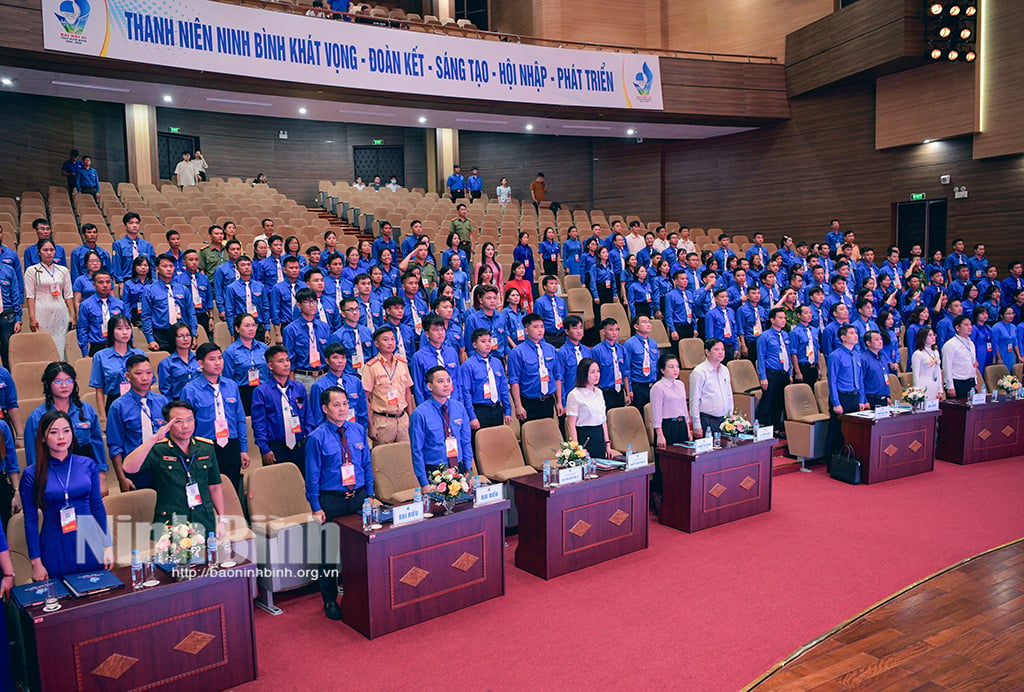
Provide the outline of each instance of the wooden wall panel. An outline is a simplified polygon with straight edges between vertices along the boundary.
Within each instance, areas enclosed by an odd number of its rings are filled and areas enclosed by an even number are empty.
[[[650,221],[661,221],[661,176],[660,159],[663,142],[646,140],[641,144],[632,139],[595,139],[593,146],[593,208],[600,209],[607,215],[614,214],[626,215],[633,214],[640,216],[645,224]]]
[[[876,114],[876,149],[920,143],[925,140],[945,139],[972,134],[978,131],[977,114],[976,64],[940,62],[877,79]]]
[[[0,171],[0,196],[15,196],[27,190],[45,191],[51,185],[65,186],[65,179],[59,171],[71,148],[76,148],[84,155],[90,155],[102,181],[109,181],[115,184],[127,180],[124,105],[82,100],[71,100],[20,94],[3,91],[0,95],[0,110],[3,114],[3,126],[0,130],[0,159],[7,163]]]
[[[1024,43],[1020,39],[1024,26],[1024,15],[1018,2],[985,2],[980,5],[979,56],[983,77],[981,81],[981,133],[975,137],[974,158],[984,158],[1024,152],[1024,69]]]
[[[669,44],[663,47],[684,50],[775,56],[782,62],[786,60],[786,35],[831,13],[834,6],[833,0],[759,0],[755,3],[748,0],[676,0],[667,3],[665,22],[668,28]]]
[[[590,206],[593,200],[592,143],[590,138],[576,137],[555,137],[519,134],[515,135],[464,131],[460,133],[461,166],[464,172],[474,166],[478,167],[485,182],[485,190],[492,196],[500,178],[508,177],[515,198],[530,200],[529,186],[539,172],[543,172],[549,188],[549,199],[571,206]]]
[[[157,108],[157,129],[165,133],[170,126],[180,127],[182,134],[200,137],[204,155],[209,160],[211,176],[252,178],[259,172],[266,173],[271,183],[283,193],[304,204],[312,204],[317,191],[318,179],[351,180],[353,176],[352,146],[370,145],[373,139],[383,138],[386,145],[405,145],[405,186],[424,187],[426,162],[423,130],[394,127],[288,119]],[[278,139],[280,129],[288,132],[288,140]]]
[[[948,235],[987,242],[990,257],[1001,264],[1020,256],[1019,221],[1024,211],[1024,197],[1018,194],[1024,179],[1024,156],[982,162],[972,160],[971,137],[880,151],[875,149],[874,105],[875,97],[873,81],[868,79],[791,100],[793,115],[790,121],[751,132],[717,139],[667,143],[665,180],[668,218],[701,227],[715,226],[748,234],[759,229],[776,241],[783,233],[806,239],[823,239],[830,217],[840,217],[844,226],[855,230],[860,245],[885,246],[891,239],[891,203],[909,200],[911,192],[925,192],[929,199],[949,197]],[[967,185],[969,198],[953,200],[952,186]],[[939,176],[951,174],[951,185],[940,185]]]
[[[894,64],[902,66],[911,56],[919,63],[923,62],[924,45],[922,24],[923,8],[920,0],[861,0],[786,36],[786,74],[790,96],[799,95],[869,70],[884,69]]]

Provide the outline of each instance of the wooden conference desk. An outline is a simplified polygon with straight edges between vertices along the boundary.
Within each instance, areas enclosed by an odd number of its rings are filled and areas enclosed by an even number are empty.
[[[648,482],[655,466],[649,465],[628,471],[599,472],[599,477],[567,485],[545,488],[540,473],[510,480],[514,489],[519,522],[519,537],[515,557],[515,566],[542,578],[548,579],[648,547]]]
[[[968,406],[965,400],[941,400],[942,424],[939,428],[939,438],[936,458],[959,464],[969,464],[1024,455],[1024,400],[1013,399]]]
[[[511,506],[508,499],[479,508],[463,505],[447,516],[437,504],[432,518],[396,528],[387,523],[382,530],[363,532],[361,515],[352,515],[335,520],[341,530],[341,555],[345,591],[341,602],[342,620],[369,639],[505,594],[503,512]]]
[[[659,515],[659,523],[690,533],[771,510],[772,452],[775,440],[738,442],[723,436],[722,449],[696,454],[693,448],[673,445],[657,452],[663,480],[663,499]]]
[[[79,599],[62,599],[62,609],[45,614],[40,606],[19,610],[31,689],[46,692],[154,689],[203,692],[232,688],[256,678],[257,671],[251,588],[251,565],[241,565],[213,576],[200,576],[180,582],[156,569],[160,585],[133,592],[129,567],[113,571],[126,584],[124,588]]]
[[[845,444],[852,445],[856,457],[861,463],[862,480],[866,485],[931,471],[934,467],[935,430],[940,411],[901,414],[879,419],[866,418],[849,414],[840,415]]]

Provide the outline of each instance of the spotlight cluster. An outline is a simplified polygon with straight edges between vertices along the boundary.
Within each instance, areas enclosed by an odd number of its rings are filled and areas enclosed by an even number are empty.
[[[925,36],[927,47],[926,56],[934,61],[965,62],[974,62],[977,58],[977,28],[978,0],[923,0],[925,12]]]

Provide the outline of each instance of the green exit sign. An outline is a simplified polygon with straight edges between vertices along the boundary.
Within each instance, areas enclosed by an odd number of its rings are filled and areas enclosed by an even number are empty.
[[[175,134],[180,133],[180,127],[169,127],[169,132],[173,134]]]
[[[373,139],[372,141],[372,145],[384,145],[384,140],[382,139]]]
[[[926,193],[911,193],[911,201],[921,201],[926,199]]]

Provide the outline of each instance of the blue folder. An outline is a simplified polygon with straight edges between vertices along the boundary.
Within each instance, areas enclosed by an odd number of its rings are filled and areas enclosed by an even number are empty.
[[[47,581],[35,582],[14,587],[12,590],[12,595],[20,607],[25,608],[40,605],[44,602],[47,596]],[[63,599],[67,598],[72,595],[59,580],[54,580],[56,589],[57,599]]]
[[[77,597],[81,597],[123,587],[124,583],[108,570],[98,570],[96,571],[64,576],[63,580],[72,593]]]

